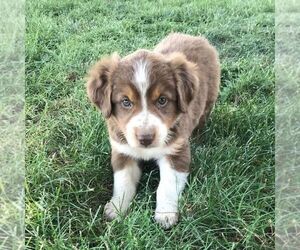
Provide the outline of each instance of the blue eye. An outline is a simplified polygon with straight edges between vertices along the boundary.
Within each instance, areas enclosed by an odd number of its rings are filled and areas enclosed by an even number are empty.
[[[167,98],[164,96],[160,96],[157,101],[157,105],[160,107],[162,107],[166,106],[166,105],[168,102]]]
[[[121,102],[121,103],[124,108],[129,109],[133,106],[133,103],[126,97],[124,97]]]

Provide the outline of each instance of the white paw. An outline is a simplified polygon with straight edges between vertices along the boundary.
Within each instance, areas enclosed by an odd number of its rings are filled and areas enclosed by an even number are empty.
[[[178,221],[178,213],[172,212],[155,212],[155,218],[156,222],[160,224],[163,228],[168,229],[175,225]]]
[[[110,202],[107,203],[104,208],[104,214],[108,221],[111,221],[118,217],[119,213],[119,211],[115,205],[115,204],[110,201]]]

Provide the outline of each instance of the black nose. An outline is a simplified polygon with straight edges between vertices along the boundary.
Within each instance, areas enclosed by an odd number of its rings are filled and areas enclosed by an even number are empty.
[[[140,144],[146,147],[150,145],[153,141],[154,135],[152,134],[144,134],[140,136],[139,135],[138,141],[139,139]]]

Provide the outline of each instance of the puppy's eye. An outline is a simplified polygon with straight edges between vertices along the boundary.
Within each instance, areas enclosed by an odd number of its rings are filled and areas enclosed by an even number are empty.
[[[160,96],[157,101],[158,108],[159,107],[165,107],[168,102],[167,98],[164,96]]]
[[[124,97],[121,102],[122,106],[127,109],[128,109],[132,108],[133,104],[127,97]]]

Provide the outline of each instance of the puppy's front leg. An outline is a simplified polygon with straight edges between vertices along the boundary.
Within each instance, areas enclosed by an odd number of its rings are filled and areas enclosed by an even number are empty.
[[[138,166],[137,161],[113,151],[112,154],[112,164],[114,171],[114,180],[113,195],[110,201],[105,205],[104,212],[108,220],[112,220],[116,218],[118,214],[122,214],[126,212],[132,200],[136,193],[136,187],[141,175],[141,171]]]
[[[155,220],[162,226],[167,229],[171,227],[177,223],[178,219],[178,202],[180,195],[183,190],[187,180],[188,172],[176,170],[172,165],[172,161],[165,157],[158,161],[160,172],[160,182],[157,191],[157,204],[155,214]]]

